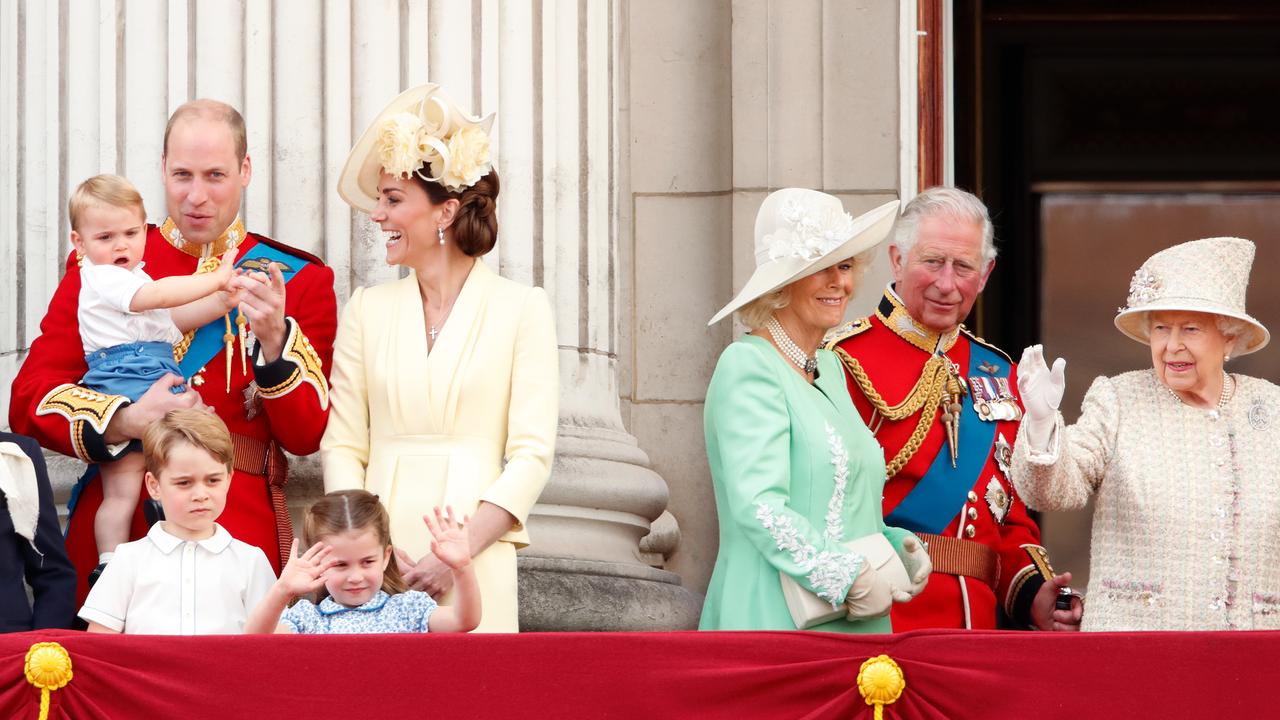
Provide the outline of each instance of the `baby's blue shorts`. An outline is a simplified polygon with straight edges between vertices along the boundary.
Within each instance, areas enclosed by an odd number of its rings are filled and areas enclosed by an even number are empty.
[[[168,374],[184,375],[175,360],[172,344],[163,342],[137,342],[108,347],[85,354],[89,370],[81,380],[83,386],[105,394],[126,396],[131,402],[136,402],[154,383]],[[178,394],[186,390],[185,384],[172,388],[173,393]]]

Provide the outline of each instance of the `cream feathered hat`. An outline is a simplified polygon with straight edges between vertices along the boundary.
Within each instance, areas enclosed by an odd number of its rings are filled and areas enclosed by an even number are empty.
[[[880,243],[886,238],[897,216],[899,201],[893,200],[855,218],[845,211],[839,199],[819,191],[801,188],[786,188],[774,192],[765,199],[757,214],[754,231],[754,241],[756,268],[740,292],[707,323],[712,325],[754,300],[797,280],[832,266]]]
[[[436,84],[427,84],[407,90],[392,100],[377,116],[351,149],[338,181],[338,193],[349,205],[366,212],[372,212],[377,203],[379,179],[383,171],[407,179],[412,173],[456,191],[471,186],[487,174],[492,167],[489,136],[494,120],[493,113],[481,119],[462,112]]]
[[[1218,237],[1187,242],[1165,249],[1152,256],[1133,274],[1125,307],[1120,308],[1114,320],[1116,326],[1124,335],[1144,344],[1149,344],[1148,312],[1157,311],[1189,311],[1209,313],[1241,320],[1250,328],[1249,337],[1235,348],[1234,355],[1244,355],[1259,350],[1269,342],[1269,330],[1245,311],[1246,292],[1255,252],[1255,244],[1244,238]]]

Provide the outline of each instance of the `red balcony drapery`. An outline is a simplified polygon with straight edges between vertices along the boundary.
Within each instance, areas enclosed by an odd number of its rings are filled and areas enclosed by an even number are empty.
[[[869,657],[887,653],[905,673],[906,691],[885,713],[886,718],[992,718],[1031,715],[1037,718],[1176,717],[1271,717],[1277,714],[1270,692],[1280,686],[1280,633],[1157,633],[1056,635],[1007,632],[922,631],[891,636],[844,636],[815,633],[566,633],[509,635],[156,637],[95,635],[53,631],[0,635],[0,718],[36,718],[40,693],[23,677],[23,657],[34,642],[57,641],[71,654],[74,678],[52,695],[50,718],[86,718],[481,717],[558,718],[871,718],[854,682],[860,665]]]

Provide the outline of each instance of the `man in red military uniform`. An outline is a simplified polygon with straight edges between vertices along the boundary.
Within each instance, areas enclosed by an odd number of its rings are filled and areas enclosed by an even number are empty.
[[[86,370],[77,317],[80,278],[76,258],[71,257],[29,354],[13,383],[9,422],[15,431],[36,437],[43,446],[91,463],[114,459],[133,449],[149,424],[171,409],[203,405],[216,412],[233,432],[236,468],[220,523],[237,539],[261,547],[278,572],[293,537],[284,498],[287,464],[282,450],[305,455],[317,450],[328,416],[328,380],[337,317],[332,272],[317,258],[246,230],[238,216],[243,192],[252,177],[243,119],[235,109],[214,100],[195,100],[176,109],[166,129],[162,163],[168,218],[160,227],[149,226],[143,262],[152,279],[213,270],[226,250],[236,248],[236,264],[247,272],[236,281],[244,288],[240,311],[188,335],[175,346],[175,356],[189,379],[188,392],[173,394],[170,388],[184,381],[174,375],[158,382],[135,403],[76,386]],[[68,552],[79,573],[78,597],[86,595],[86,574],[99,563],[92,522],[102,497],[100,482],[92,476],[77,486],[67,539]],[[147,531],[140,502],[130,535],[138,538]]]
[[[1002,352],[971,334],[961,325],[990,274],[996,256],[986,207],[970,193],[950,188],[932,188],[905,205],[889,250],[894,279],[873,315],[835,330],[828,345],[842,359],[854,405],[885,450],[887,479],[883,498],[886,523],[915,531],[927,543],[934,570],[923,593],[908,603],[895,605],[891,616],[895,632],[923,628],[995,628],[999,606],[1015,627],[1078,630],[1081,608],[1077,597],[1068,609],[1055,610],[1057,595],[1070,581],[1069,574],[1053,576],[1037,527],[1006,474],[1021,415],[1014,364]]]

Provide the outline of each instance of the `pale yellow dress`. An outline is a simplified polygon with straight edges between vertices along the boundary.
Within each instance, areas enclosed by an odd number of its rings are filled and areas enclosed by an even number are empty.
[[[515,550],[530,542],[524,524],[549,475],[554,452],[558,409],[557,341],[549,303],[545,291],[503,279],[477,260],[429,354],[421,297],[415,276],[355,291],[343,312],[335,346],[329,422],[321,445],[325,491],[362,487],[378,495],[390,513],[392,541],[416,559],[430,553],[430,537],[421,518],[438,505],[452,505],[457,512],[473,514],[482,499],[509,511],[519,523],[473,561],[481,589],[483,616],[479,631],[513,632],[518,630]],[[449,605],[452,592],[438,600]]]

